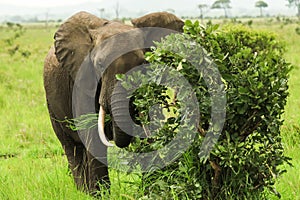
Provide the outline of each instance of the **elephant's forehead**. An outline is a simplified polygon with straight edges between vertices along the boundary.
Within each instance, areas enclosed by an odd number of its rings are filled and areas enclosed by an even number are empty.
[[[110,22],[104,26],[97,29],[95,35],[96,33],[96,45],[98,45],[100,44],[109,38],[113,37],[114,36],[119,35],[123,33],[127,32],[133,29],[133,27],[116,22]]]
[[[98,37],[100,37],[98,41],[93,50],[93,54],[96,55],[100,55],[107,56],[110,54],[123,54],[134,50],[143,49],[144,47],[144,36],[142,32],[137,29],[125,29],[125,31],[123,30],[124,31],[116,30],[118,31],[111,30],[100,36]]]

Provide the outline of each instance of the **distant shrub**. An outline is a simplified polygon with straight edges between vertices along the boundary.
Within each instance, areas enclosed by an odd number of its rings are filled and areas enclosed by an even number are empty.
[[[25,32],[25,30],[21,24],[16,24],[11,22],[7,22],[6,25],[8,29],[6,30],[11,31],[15,32],[14,33],[12,36],[6,39],[4,39],[4,41],[7,45],[12,46],[13,46],[16,39],[22,36]]]
[[[281,22],[281,20],[280,16],[276,16],[276,18],[277,22]]]
[[[253,24],[253,20],[248,20],[247,23],[247,24],[250,28]]]
[[[20,45],[16,43],[16,40],[21,37],[23,36],[26,31],[26,30],[21,24],[9,22],[6,22],[7,30],[13,32],[13,33],[9,38],[3,39],[4,42],[7,46],[7,52],[12,56],[16,54],[18,52],[20,52],[21,56],[28,58],[31,54],[32,53],[28,50],[25,50],[21,48],[20,49]]]
[[[221,29],[216,25],[209,25],[205,28],[199,25],[199,22],[186,21],[183,35],[171,35],[158,44],[154,50],[147,55],[147,59],[152,65],[151,76],[159,76],[165,70],[176,70],[182,74],[193,87],[199,102],[200,120],[197,126],[197,135],[192,145],[176,160],[162,169],[154,169],[143,174],[141,187],[143,187],[145,192],[143,199],[230,199],[266,199],[264,191],[269,190],[280,196],[274,187],[275,179],[285,171],[281,165],[289,162],[289,158],[284,155],[281,141],[280,128],[283,122],[281,118],[288,94],[288,76],[292,66],[283,59],[284,47],[273,34],[250,30],[242,26],[225,26]],[[190,62],[183,57],[168,50],[170,46],[176,46],[178,52],[192,52],[195,42],[203,47],[207,55],[218,67],[226,92],[227,103],[226,108],[226,120],[218,141],[210,153],[209,157],[201,157],[199,153],[202,143],[208,131],[209,124],[211,124],[211,98],[207,84],[203,79],[203,74],[199,74]],[[164,126],[160,129],[159,133],[144,140],[138,140],[129,148],[135,152],[144,152],[156,150],[174,138],[180,126],[179,122],[182,116],[178,113],[182,113],[180,99],[172,98],[174,115],[165,117]],[[170,100],[164,100],[168,91],[164,87],[147,84],[135,91],[135,107],[144,115],[139,115],[139,120],[144,123],[150,120],[147,117],[153,104],[158,103],[166,107],[170,106]],[[144,79],[141,74],[136,73],[122,79],[124,85],[128,88],[138,79]],[[157,124],[161,124],[161,118],[157,120]]]
[[[295,28],[295,32],[299,35],[300,35],[300,27],[296,27],[298,28]]]
[[[286,17],[285,16],[282,20],[284,25],[286,25],[294,23],[293,19]]]

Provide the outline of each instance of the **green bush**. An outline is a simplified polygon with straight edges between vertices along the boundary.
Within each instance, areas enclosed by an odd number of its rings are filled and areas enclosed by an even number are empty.
[[[186,21],[183,34],[171,35],[158,44],[154,50],[147,54],[147,60],[152,64],[147,73],[152,77],[159,77],[163,70],[180,72],[192,86],[199,103],[200,119],[195,127],[190,127],[191,132],[196,130],[197,134],[193,143],[185,152],[174,161],[162,169],[154,169],[143,173],[142,184],[145,193],[143,199],[262,199],[266,199],[266,190],[281,195],[274,189],[274,184],[278,176],[285,172],[281,164],[289,163],[289,158],[284,155],[281,141],[280,128],[283,122],[281,118],[288,94],[288,74],[292,66],[283,59],[284,47],[273,34],[254,31],[239,25],[233,25],[220,28],[216,25],[208,25],[205,29],[196,22]],[[128,150],[136,152],[146,152],[158,149],[172,140],[176,135],[180,126],[185,102],[180,102],[181,99],[176,97],[176,88],[157,86],[156,95],[152,92],[146,92],[154,90],[156,84],[143,82],[145,84],[133,93],[135,97],[134,103],[139,113],[145,113],[142,115],[138,115],[139,121],[145,124],[149,123],[149,113],[153,105],[157,103],[169,111],[164,111],[164,124],[155,135],[143,140],[137,139]],[[195,63],[186,58],[191,54],[198,53],[193,50],[195,42],[204,48],[201,61],[195,61],[203,64],[204,60],[212,60],[217,66],[222,78],[221,83],[225,88],[227,102],[225,123],[218,141],[211,151],[208,157],[203,157],[199,153],[204,139],[212,122],[210,117],[212,104],[211,93],[208,81],[203,80],[205,75],[194,69]],[[121,78],[126,89],[132,86],[136,79],[143,79],[143,75],[136,72],[125,78]],[[162,121],[161,117],[152,119],[159,125]],[[174,53],[169,49],[175,46],[177,52],[184,53]],[[168,93],[170,99],[162,100]],[[156,83],[159,78],[155,78],[152,82]],[[163,161],[163,156],[158,157]],[[209,68],[211,65],[203,65]]]

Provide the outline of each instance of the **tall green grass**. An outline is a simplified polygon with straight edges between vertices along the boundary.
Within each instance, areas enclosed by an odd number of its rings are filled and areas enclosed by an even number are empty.
[[[270,27],[262,25],[262,26],[258,28],[269,29],[277,33],[280,38],[286,42],[287,48],[286,54],[282,55],[290,62],[295,66],[291,73],[289,84],[290,95],[288,98],[286,109],[283,117],[285,121],[282,127],[282,133],[285,150],[286,155],[292,158],[293,167],[286,166],[287,173],[280,177],[276,186],[278,190],[282,195],[282,199],[287,200],[300,200],[300,133],[300,35],[296,34],[295,28],[300,26],[296,24],[292,24],[286,25],[277,24]]]
[[[42,156],[51,152],[60,151],[59,143],[53,136],[53,131],[49,129],[50,125],[46,109],[42,77],[43,69],[43,60],[51,43],[53,31],[47,32],[42,29],[28,29],[24,36],[15,41],[21,47],[33,52],[29,59],[25,58],[17,52],[13,57],[6,53],[8,48],[1,39],[9,37],[10,32],[6,30],[2,30],[1,35],[0,44],[3,48],[0,53],[0,80],[1,84],[0,95],[0,122],[0,128],[1,132],[0,137],[0,154],[4,154],[8,153],[16,155],[31,156],[38,156]]]
[[[62,149],[51,127],[47,111],[42,79],[43,67],[43,61],[53,41],[54,27],[47,29],[37,26],[26,28],[26,33],[15,41],[23,49],[29,50],[31,54],[29,58],[25,58],[18,52],[11,57],[7,52],[7,45],[2,41],[14,33],[4,28],[0,28],[0,153],[0,199],[18,200],[29,199],[92,199],[91,197],[77,190],[67,167],[67,162]],[[276,186],[284,200],[300,200],[300,84],[300,36],[296,34],[295,29],[298,25],[294,24],[283,25],[279,23],[261,23],[257,24],[253,23],[253,29],[267,29],[278,34],[279,38],[286,41],[287,47],[285,58],[297,67],[291,72],[290,85],[290,94],[284,116],[285,122],[282,128],[283,142],[286,150],[286,154],[292,158],[293,167],[286,166],[287,173],[280,177]],[[133,183],[141,181],[138,175],[127,175],[123,173],[110,170],[112,182],[111,193],[111,199],[136,199],[143,193],[143,189],[138,188]],[[270,199],[278,199],[275,197],[270,195]],[[176,199],[176,193],[173,198]]]
[[[286,43],[287,47],[286,52],[283,56],[290,62],[294,65],[294,69],[292,70],[289,82],[289,90],[290,94],[288,98],[287,105],[283,116],[284,120],[284,124],[281,129],[281,133],[283,137],[283,142],[285,149],[285,154],[293,159],[292,161],[293,167],[289,166],[285,166],[287,173],[280,177],[276,185],[277,189],[282,195],[282,199],[287,200],[300,200],[300,131],[300,62],[300,35],[297,34],[295,30],[300,25],[296,24],[292,24],[284,25],[280,23],[269,25],[263,23],[259,23],[261,24],[254,27],[258,29],[268,30],[277,33],[278,37]],[[271,199],[277,199],[276,197],[270,196]]]

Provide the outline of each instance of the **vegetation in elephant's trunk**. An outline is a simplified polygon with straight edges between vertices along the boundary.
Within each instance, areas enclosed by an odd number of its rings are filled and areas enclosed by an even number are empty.
[[[92,128],[97,126],[98,114],[99,113],[89,113],[91,114],[81,115],[80,117],[72,119],[66,119],[68,118],[64,119],[66,120],[60,121],[66,123],[68,128],[69,128],[74,131],[76,131],[88,129]],[[108,113],[105,117],[105,123],[109,123],[111,121],[111,117]]]
[[[142,184],[146,192],[145,197],[150,199],[163,197],[167,199],[173,198],[175,193],[178,199],[266,199],[266,194],[270,191],[280,196],[274,187],[274,183],[281,174],[285,172],[281,165],[289,162],[289,158],[284,155],[280,132],[280,127],[283,122],[281,118],[288,94],[288,79],[291,66],[282,57],[284,47],[273,34],[262,32],[253,31],[241,26],[228,26],[220,28],[216,25],[209,24],[206,28],[201,27],[198,22],[186,21],[183,35],[171,36],[157,44],[157,48],[147,55],[147,59],[155,69],[151,73],[156,76],[162,73],[161,67],[178,70],[189,82],[193,87],[199,101],[200,117],[197,136],[187,151],[175,161],[162,169],[152,170],[143,174]],[[207,132],[207,127],[211,122],[211,98],[207,84],[203,79],[203,74],[198,73],[187,59],[169,50],[175,43],[180,52],[192,52],[195,43],[201,45],[212,60],[216,64],[222,76],[226,91],[227,104],[226,109],[226,122],[218,141],[207,158],[198,155]],[[179,127],[177,123],[182,113],[166,121],[159,135],[154,136],[155,140],[138,140],[130,146],[130,150],[138,153],[161,148],[175,137]],[[135,94],[140,97],[135,104],[147,113],[160,95],[151,96],[151,92],[142,89]],[[139,73],[129,78],[125,79],[123,84],[129,86],[135,81],[131,81],[142,77]],[[179,106],[185,103],[178,101]],[[163,162],[164,156],[159,157]]]

